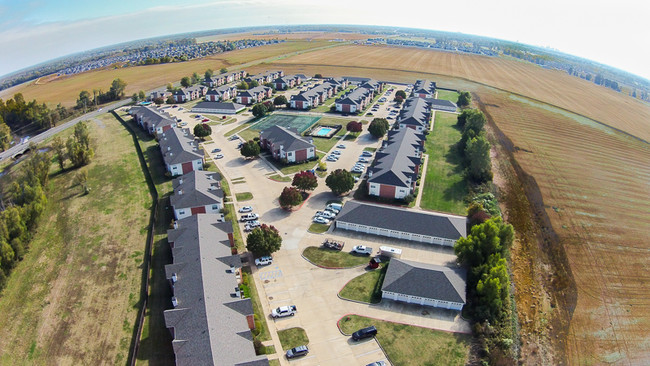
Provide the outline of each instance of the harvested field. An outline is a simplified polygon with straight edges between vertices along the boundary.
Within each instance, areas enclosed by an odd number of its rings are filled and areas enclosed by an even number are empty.
[[[142,90],[147,91],[165,85],[170,82],[177,82],[184,76],[189,76],[195,71],[201,75],[209,68],[217,71],[223,67],[229,68],[238,64],[238,68],[247,67],[246,63],[262,62],[267,59],[315,48],[335,46],[339,43],[323,41],[291,41],[283,43],[232,51],[186,62],[112,69],[103,69],[57,78],[42,77],[37,84],[33,81],[0,91],[0,98],[5,100],[12,97],[16,93],[22,93],[26,100],[38,99],[36,100],[54,105],[61,103],[66,106],[71,106],[75,105],[80,92],[85,89],[91,93],[93,89],[108,91],[111,83],[115,78],[121,78],[128,84],[125,91],[126,96]]]
[[[138,309],[142,275],[142,267],[151,203],[151,198],[130,135],[109,113],[89,123],[95,152],[93,163],[83,169],[88,171],[89,194],[82,195],[80,186],[73,181],[78,169],[59,174],[58,166],[52,166],[47,205],[25,258],[14,269],[0,299],[0,309],[3,319],[0,323],[0,365],[32,364],[41,365],[113,365],[126,363]]]
[[[326,70],[332,70],[332,74],[339,76],[345,75],[366,76],[356,70],[369,69],[374,71],[374,77],[383,79],[399,81],[395,71],[426,73],[436,81],[443,81],[436,74],[460,78],[484,84],[539,100],[583,115],[646,140],[650,142],[650,129],[647,124],[650,119],[650,108],[641,102],[625,95],[558,71],[545,69],[525,62],[493,57],[450,53],[424,49],[377,46],[344,45],[336,48],[311,52],[283,59],[273,64],[288,71],[287,67],[307,67],[311,70],[321,70],[324,75],[330,75]],[[412,75],[410,81],[414,80]]]
[[[647,364],[650,358],[650,298],[647,293],[650,282],[650,259],[647,238],[650,230],[650,148],[648,144],[597,124],[589,125],[580,117],[505,93],[493,91],[479,94],[483,108],[510,141],[502,141],[511,152],[524,173],[530,175],[524,182],[531,192],[538,186],[540,196],[529,195],[537,217],[548,218],[552,228],[541,226],[527,230],[540,236],[539,245],[531,244],[531,238],[524,238],[513,249],[513,267],[524,350],[529,362],[557,364],[559,359],[549,359],[539,355],[539,345],[545,338],[567,349],[569,364]],[[526,232],[531,221],[522,222],[515,211],[510,220],[520,232]],[[562,272],[563,258],[567,259],[568,273]],[[543,336],[544,329],[550,329],[550,335]]]
[[[367,39],[372,36],[367,34],[357,33],[310,32],[275,33],[266,34],[262,34],[255,32],[251,32],[247,33],[241,33],[221,34],[197,38],[197,42],[203,42],[225,40],[258,39],[300,40],[308,39],[315,40],[354,40]]]

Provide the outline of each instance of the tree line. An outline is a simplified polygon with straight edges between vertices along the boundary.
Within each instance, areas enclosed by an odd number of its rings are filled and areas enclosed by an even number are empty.
[[[52,160],[52,151],[40,151],[36,145],[32,144],[30,155],[24,163],[20,170],[20,175],[11,181],[7,190],[0,203],[3,209],[0,213],[0,291],[6,284],[7,278],[18,261],[22,260],[27,250],[39,218],[45,209],[48,201],[46,194],[49,181],[49,171]],[[58,136],[53,140],[52,149],[62,171],[66,158],[71,161],[73,167],[80,167],[89,163],[94,155],[87,125],[81,121],[75,127],[75,131],[65,144]],[[82,186],[87,194],[88,190],[85,184],[84,174],[80,174],[76,179]]]
[[[127,83],[119,78],[115,78],[112,82],[107,92],[104,92],[101,88],[92,90],[92,99],[90,92],[86,90],[82,90],[80,93],[76,103],[76,109],[86,111],[93,106],[95,107],[99,104],[101,104],[119,100],[123,98],[125,94],[125,90]]]

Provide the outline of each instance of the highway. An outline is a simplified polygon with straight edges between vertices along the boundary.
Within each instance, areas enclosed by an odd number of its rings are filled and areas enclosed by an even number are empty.
[[[37,135],[32,137],[26,142],[21,144],[17,144],[5,151],[0,153],[0,163],[6,159],[22,153],[29,148],[30,141],[37,144],[54,135],[61,131],[73,126],[77,123],[83,120],[87,120],[97,116],[103,113],[107,113],[115,109],[119,108],[132,102],[130,97],[103,107],[97,110],[90,112],[47,130]]]

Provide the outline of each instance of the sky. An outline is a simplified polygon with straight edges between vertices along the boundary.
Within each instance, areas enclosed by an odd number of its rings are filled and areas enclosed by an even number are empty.
[[[650,80],[650,28],[647,24],[650,17],[650,1],[642,0],[548,0],[540,1],[518,0],[413,1],[357,0],[193,0],[107,0],[101,1],[59,0],[0,0],[0,75],[4,75],[36,64],[73,53],[138,39],[196,31],[249,26],[316,24],[345,24],[380,25],[419,28],[479,35],[552,48],[624,70]]]

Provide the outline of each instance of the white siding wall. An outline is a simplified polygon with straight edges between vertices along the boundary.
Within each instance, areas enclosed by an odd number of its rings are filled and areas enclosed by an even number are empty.
[[[440,308],[458,310],[458,311],[462,310],[463,303],[451,302],[428,298],[390,292],[386,291],[382,291],[382,299],[387,299],[395,301],[405,302],[411,304],[415,304]]]
[[[193,170],[203,170],[203,160],[201,159],[197,159],[192,162],[193,168]]]
[[[367,226],[344,222],[337,220],[336,223],[336,227],[339,228],[359,232],[407,240],[440,245],[453,247],[455,240],[437,237],[415,234],[404,232]]]
[[[174,214],[177,220],[183,219],[183,218],[191,216],[191,209],[189,208],[182,208],[180,209],[174,209]]]
[[[172,165],[167,165],[167,169],[173,177],[174,176],[178,176],[183,174],[182,172],[182,168],[181,164],[176,164]]]

